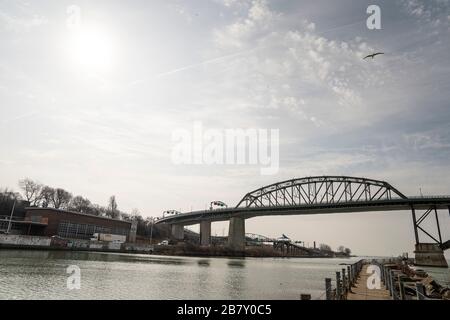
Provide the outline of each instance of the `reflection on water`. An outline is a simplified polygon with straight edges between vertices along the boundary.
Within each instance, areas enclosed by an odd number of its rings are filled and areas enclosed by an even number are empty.
[[[210,266],[210,261],[208,260],[200,259],[202,260],[198,260],[198,262],[197,262],[199,266]]]
[[[233,267],[245,267],[245,260],[236,260],[230,259],[227,263],[228,266]]]
[[[343,268],[339,264],[353,261],[358,259],[321,259],[249,258],[212,258],[180,257],[107,253],[52,251],[0,250],[0,299],[298,299],[301,293],[310,293],[314,299],[323,295],[325,277],[335,278],[335,271]],[[78,265],[81,270],[81,290],[69,290],[66,285],[68,275],[65,269],[70,265]]]

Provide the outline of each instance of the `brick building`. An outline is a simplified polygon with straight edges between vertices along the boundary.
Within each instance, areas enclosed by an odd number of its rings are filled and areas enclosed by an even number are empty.
[[[121,220],[68,211],[51,208],[28,207],[26,210],[23,223],[22,234],[46,236],[57,236],[65,238],[80,239],[90,239],[94,233],[104,233],[122,235],[127,236],[127,241],[134,242],[135,238],[135,228],[132,228],[132,222]]]

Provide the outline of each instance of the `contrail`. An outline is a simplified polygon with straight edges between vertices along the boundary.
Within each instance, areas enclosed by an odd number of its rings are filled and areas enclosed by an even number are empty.
[[[238,56],[243,55],[248,53],[263,48],[261,47],[258,47],[242,51],[235,53],[222,56],[197,63],[189,65],[168,71],[157,74],[150,78],[156,79],[160,78],[174,74],[191,69],[210,64],[231,58]],[[129,86],[133,86],[148,80],[146,79],[142,80],[137,80],[129,84]]]
[[[241,55],[248,53],[257,49],[255,48],[248,50],[219,57],[204,61],[203,61],[199,63],[190,65],[159,74],[154,77],[158,78],[162,77],[190,69],[209,64],[223,60]]]

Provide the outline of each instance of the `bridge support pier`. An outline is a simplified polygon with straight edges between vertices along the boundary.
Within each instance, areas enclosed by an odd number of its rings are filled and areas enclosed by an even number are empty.
[[[200,245],[203,246],[209,246],[211,243],[211,221],[201,221],[200,224]]]
[[[229,228],[228,241],[228,245],[232,250],[237,251],[244,251],[245,249],[245,219],[240,217],[232,217],[231,219],[230,217]]]
[[[449,266],[445,258],[443,250],[440,248],[439,244],[435,243],[418,243],[415,247],[415,264],[419,266],[445,267],[446,268]]]
[[[184,227],[183,225],[173,224],[171,228],[172,228],[172,236],[177,240],[184,240]]]

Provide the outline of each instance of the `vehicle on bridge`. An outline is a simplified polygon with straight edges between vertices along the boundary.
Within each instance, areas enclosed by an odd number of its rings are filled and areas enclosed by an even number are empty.
[[[172,215],[176,215],[180,214],[180,212],[176,210],[168,210],[163,212],[163,217]]]
[[[224,202],[220,201],[212,201],[210,204],[210,210],[216,209],[214,207],[214,206],[223,208],[227,208],[228,206]]]

